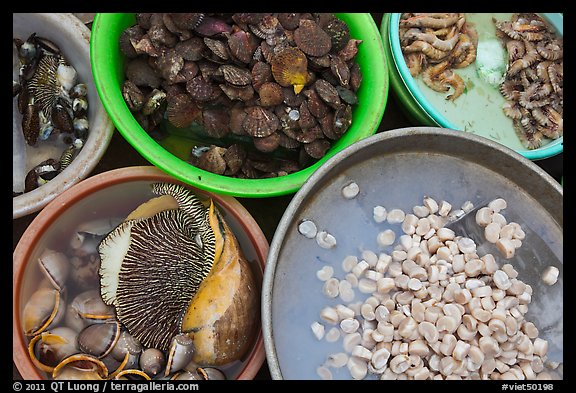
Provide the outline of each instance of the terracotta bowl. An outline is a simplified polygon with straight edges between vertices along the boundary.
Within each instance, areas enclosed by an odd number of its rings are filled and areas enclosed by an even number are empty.
[[[13,254],[13,359],[23,379],[49,379],[48,375],[33,364],[28,353],[28,339],[24,334],[22,322],[23,308],[33,292],[37,290],[41,274],[35,262],[42,251],[47,247],[66,247],[61,244],[80,223],[100,218],[121,217],[144,201],[150,198],[149,184],[156,182],[166,182],[184,185],[199,195],[212,198],[218,207],[237,238],[244,254],[253,269],[260,291],[269,245],[261,229],[246,209],[233,197],[213,194],[187,186],[154,167],[148,166],[138,166],[112,170],[90,177],[62,193],[39,213],[22,236]],[[229,366],[224,366],[224,371],[230,374],[230,379],[253,379],[263,364],[265,357],[262,332],[260,327],[250,349],[242,359]]]

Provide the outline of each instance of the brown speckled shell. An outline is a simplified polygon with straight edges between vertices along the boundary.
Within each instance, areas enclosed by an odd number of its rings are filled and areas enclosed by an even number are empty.
[[[260,88],[258,92],[260,99],[260,104],[266,107],[280,105],[283,101],[284,97],[283,95],[282,88],[279,84],[272,82],[265,82]]]
[[[213,85],[205,80],[203,76],[196,76],[186,83],[186,89],[190,95],[193,99],[200,102],[204,102],[209,101],[214,99],[216,95],[215,89]]]
[[[201,169],[214,173],[222,175],[226,169],[226,163],[223,156],[225,152],[224,148],[213,146],[203,154],[199,158],[196,166]]]
[[[243,127],[247,134],[256,137],[265,137],[271,134],[279,128],[279,120],[277,116],[269,110],[258,106],[247,107],[246,110],[247,115],[243,122]]]
[[[221,138],[228,134],[230,130],[229,125],[230,125],[229,112],[225,109],[211,108],[207,108],[203,110],[202,115],[204,131],[210,136],[218,138]]]
[[[304,84],[307,79],[307,66],[308,62],[304,53],[300,50],[298,48],[288,47],[277,53],[271,58],[271,69],[274,79],[282,86],[291,86],[295,84]]]
[[[330,147],[330,142],[325,139],[317,139],[312,142],[303,145],[305,150],[307,154],[316,159],[322,158]]]
[[[167,105],[166,112],[168,120],[171,124],[178,128],[186,128],[194,121],[199,119],[201,114],[199,109],[188,94],[179,94],[175,96],[167,96]]]
[[[280,135],[277,131],[265,137],[259,138],[254,138],[253,141],[254,146],[260,151],[265,153],[269,153],[274,151],[279,147]]]
[[[298,28],[294,32],[294,39],[299,49],[303,51],[307,55],[319,57],[327,54],[331,49],[332,45],[330,36],[323,30],[319,27],[317,23],[311,20],[301,20]]]

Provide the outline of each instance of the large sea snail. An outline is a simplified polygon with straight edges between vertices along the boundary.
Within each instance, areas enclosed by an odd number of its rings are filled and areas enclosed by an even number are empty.
[[[141,205],[103,239],[99,246],[101,296],[105,303],[115,307],[118,319],[143,346],[167,350],[173,337],[180,333],[186,333],[194,342],[194,361],[201,365],[222,365],[241,358],[247,351],[254,337],[259,321],[259,291],[252,271],[241,251],[237,240],[211,199],[203,202],[194,193],[180,185],[165,183],[154,183],[151,189],[158,196]]]

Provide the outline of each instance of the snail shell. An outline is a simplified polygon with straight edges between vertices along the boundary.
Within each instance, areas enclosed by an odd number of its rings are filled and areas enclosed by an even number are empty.
[[[83,354],[77,354],[68,357],[63,360],[56,366],[52,372],[53,379],[58,380],[105,380],[108,376],[108,370],[105,364],[100,360],[92,356]]]
[[[41,288],[34,292],[26,304],[23,311],[23,327],[26,335],[31,336],[41,333],[50,327],[58,324],[64,315],[64,300],[59,290],[50,288]]]
[[[142,371],[152,376],[159,374],[164,368],[166,364],[166,359],[164,353],[158,349],[154,348],[148,348],[142,352],[139,359],[140,367]]]
[[[211,272],[201,284],[198,291],[189,306],[183,318],[181,330],[189,335],[194,340],[195,350],[193,359],[196,363],[204,365],[222,365],[242,357],[252,342],[258,321],[259,295],[253,272],[240,251],[238,241],[233,235],[228,225],[215,211],[215,206],[211,204],[210,224],[215,232],[223,228],[222,233],[216,236],[217,240],[217,248],[221,253],[219,258],[212,268]]]
[[[48,332],[44,332],[35,336],[30,342],[28,348],[30,357],[33,363],[41,370],[51,373],[56,365],[65,358],[79,352],[76,340],[77,336],[76,331],[67,327],[58,327]]]
[[[41,268],[41,269],[56,289],[61,290],[69,274],[70,268],[70,263],[65,254],[51,249],[45,249],[37,260]]]
[[[100,270],[102,299],[108,304],[114,305],[119,320],[143,346],[168,351],[173,338],[180,333],[185,333],[192,339],[195,350],[192,359],[202,365],[218,365],[240,359],[246,352],[253,339],[258,322],[259,294],[254,276],[239,247],[237,240],[211,200],[203,201],[179,184],[156,183],[151,188],[159,196],[141,205],[102,241],[99,247],[102,262]],[[145,350],[140,357],[141,366],[147,354]],[[152,226],[159,236],[150,236]],[[160,371],[149,372],[143,368],[150,376]],[[168,374],[175,369],[171,365]]]
[[[168,358],[166,363],[165,376],[169,375],[184,368],[192,359],[194,350],[194,342],[187,334],[178,334],[173,339],[168,354]]]
[[[108,322],[93,324],[88,326],[81,331],[78,336],[78,345],[82,352],[95,356],[98,358],[102,358],[110,353],[118,341],[120,336],[120,324],[116,321],[106,321]]]

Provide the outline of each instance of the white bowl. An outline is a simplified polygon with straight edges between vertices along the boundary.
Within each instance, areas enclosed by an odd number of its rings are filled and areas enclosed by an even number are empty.
[[[13,220],[40,210],[62,192],[85,178],[90,174],[104,154],[109,144],[114,131],[114,127],[102,105],[94,85],[90,63],[90,29],[83,24],[81,20],[70,13],[13,13],[13,37],[25,40],[33,33],[51,40],[59,46],[65,58],[78,72],[78,80],[88,85],[88,104],[89,136],[80,152],[68,167],[59,174],[52,180],[36,189],[13,198]],[[14,110],[14,126],[20,126],[21,116],[18,111]]]

